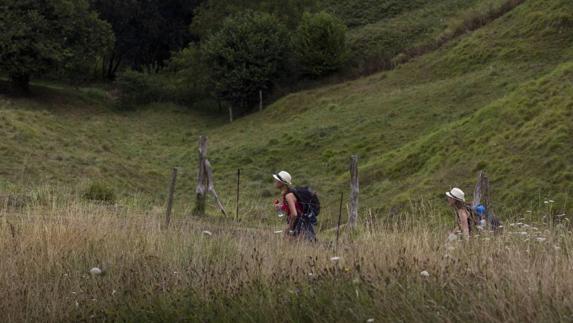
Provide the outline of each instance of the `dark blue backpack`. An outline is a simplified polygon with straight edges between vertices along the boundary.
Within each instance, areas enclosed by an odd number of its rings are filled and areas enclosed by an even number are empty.
[[[300,204],[302,208],[302,219],[311,223],[315,224],[317,221],[317,217],[320,213],[321,208],[319,199],[317,193],[308,187],[298,187],[290,190],[295,196]]]

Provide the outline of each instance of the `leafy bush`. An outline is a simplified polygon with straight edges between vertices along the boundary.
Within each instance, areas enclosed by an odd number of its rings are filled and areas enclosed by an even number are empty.
[[[270,14],[251,11],[247,11],[227,18],[218,32],[211,36],[204,45],[203,50],[217,96],[237,107],[246,108],[258,98],[257,94],[259,90],[267,90],[272,87],[273,82],[278,78],[285,65],[289,48],[288,46],[286,29],[277,18]]]
[[[294,47],[298,60],[306,73],[316,76],[321,76],[338,69],[344,64],[348,56],[345,37],[347,29],[345,25],[336,17],[325,12],[321,12],[316,14],[305,13],[294,38]]]
[[[87,200],[102,202],[107,203],[114,203],[116,200],[115,192],[112,188],[102,183],[94,182],[86,189],[82,195],[83,198]]]

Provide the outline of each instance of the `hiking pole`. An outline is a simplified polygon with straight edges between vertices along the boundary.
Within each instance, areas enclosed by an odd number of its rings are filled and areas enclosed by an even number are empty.
[[[340,203],[339,214],[337,226],[336,237],[335,252],[337,252],[339,237],[340,226],[342,214],[343,200],[344,194],[345,193],[341,192]]]
[[[240,220],[239,219],[239,209],[240,191],[240,168],[238,168],[237,171],[237,186],[236,205],[236,221]]]

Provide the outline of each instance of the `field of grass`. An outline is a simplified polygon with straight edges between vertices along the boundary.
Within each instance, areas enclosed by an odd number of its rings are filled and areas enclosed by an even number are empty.
[[[114,108],[112,92],[103,87],[74,87],[51,83],[35,83],[31,98],[0,96],[0,291],[0,312],[4,321],[71,321],[316,322],[475,321],[508,322],[573,320],[573,272],[571,223],[573,176],[573,3],[569,0],[528,0],[503,16],[393,70],[353,81],[288,95],[259,112],[228,124],[225,117],[171,104],[159,103],[121,112]],[[284,168],[292,173],[296,184],[310,184],[319,191],[324,206],[319,221],[317,245],[289,241],[274,232],[284,227],[270,206],[275,195],[270,174]],[[448,234],[454,224],[452,212],[446,209],[443,192],[456,185],[470,193],[481,168],[490,175],[496,211],[504,223],[503,234],[481,233],[464,242]],[[218,217],[212,202],[205,218],[188,216],[193,208],[198,136],[209,136],[209,158],[215,170],[216,186],[228,211],[234,210],[237,167],[242,172],[240,222]],[[358,229],[350,234],[345,228],[337,247],[334,228],[340,192],[348,192],[348,162],[352,153],[360,156],[361,204]],[[384,28],[453,1],[414,2],[415,7],[385,16],[365,16],[365,28]],[[172,227],[162,230],[165,197],[172,166],[180,168]],[[467,10],[498,1],[461,1],[454,18],[443,20],[436,29],[424,29],[424,39],[432,39]],[[89,200],[100,193],[110,198],[109,204]],[[432,23],[436,17],[420,17],[419,24]],[[89,273],[92,267],[102,268],[103,275]]]
[[[162,213],[155,210],[143,212],[136,205],[117,207],[87,203],[78,197],[62,199],[48,191],[39,191],[36,199],[20,210],[2,209],[0,216],[0,287],[5,297],[0,298],[0,310],[6,322],[119,321],[139,322],[156,321],[228,322],[365,322],[373,318],[375,322],[414,321],[425,322],[462,321],[514,322],[533,321],[569,321],[573,314],[573,285],[571,251],[573,241],[567,227],[568,217],[558,217],[552,226],[533,222],[507,223],[502,236],[484,232],[467,243],[447,236],[451,224],[444,223],[431,205],[420,207],[412,213],[404,213],[400,222],[386,225],[373,221],[361,221],[358,232],[350,236],[344,230],[337,249],[333,231],[323,232],[318,243],[311,245],[285,240],[274,225],[240,226],[223,221],[219,222],[185,219],[176,220],[168,230],[160,230]],[[104,271],[100,276],[89,273],[94,266]],[[419,221],[419,216],[428,217],[431,226]]]
[[[186,215],[193,204],[197,138],[202,133],[210,138],[209,158],[214,166],[217,187],[229,209],[233,209],[236,168],[242,168],[242,217],[258,220],[270,217],[268,205],[274,194],[269,174],[281,169],[290,170],[297,184],[310,184],[320,192],[327,208],[323,222],[325,226],[332,226],[339,194],[348,188],[347,161],[352,154],[360,155],[362,212],[384,217],[390,216],[421,200],[428,200],[440,205],[445,190],[457,184],[470,193],[478,170],[485,169],[491,177],[497,209],[505,217],[514,212],[541,209],[546,198],[556,200],[555,212],[571,211],[571,203],[567,203],[572,188],[573,159],[570,148],[573,137],[571,127],[573,98],[571,78],[573,50],[573,3],[563,0],[539,0],[526,2],[480,29],[453,40],[441,48],[390,71],[357,80],[289,95],[260,112],[227,125],[225,118],[168,104],[153,104],[131,112],[115,112],[109,94],[100,88],[77,88],[38,83],[31,98],[1,97],[0,104],[0,192],[26,195],[32,187],[67,185],[79,192],[99,182],[115,192],[120,204],[134,196],[145,196],[151,206],[164,203],[171,167],[182,167],[175,211],[177,215]]]

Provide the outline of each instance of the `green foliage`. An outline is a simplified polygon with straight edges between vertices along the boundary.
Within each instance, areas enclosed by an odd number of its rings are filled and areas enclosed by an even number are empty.
[[[82,195],[83,199],[99,202],[110,203],[114,203],[116,200],[116,196],[114,190],[109,186],[105,184],[97,182],[93,182],[95,183],[90,184],[88,188],[84,192]]]
[[[237,107],[246,108],[258,98],[257,94],[259,90],[266,90],[271,88],[273,81],[277,79],[286,63],[288,52],[286,29],[278,19],[270,14],[251,11],[248,11],[226,19],[221,30],[212,36],[205,44],[203,48],[206,62],[209,67],[217,95]]]
[[[246,10],[252,10],[269,13],[275,16],[291,30],[296,29],[304,12],[309,11],[316,10],[318,6],[317,0],[210,0],[202,3],[197,10],[192,22],[191,29],[192,33],[202,39],[206,38],[220,29],[226,17],[237,14]]]
[[[347,29],[345,25],[337,18],[323,11],[316,14],[305,13],[294,38],[294,47],[297,57],[305,72],[314,76],[321,76],[338,69],[344,64],[348,56],[345,37]]]
[[[92,5],[102,18],[110,23],[116,38],[115,46],[105,57],[102,68],[106,77],[112,79],[123,64],[139,70],[152,70],[156,71],[165,65],[172,53],[185,47],[192,38],[188,27],[192,20],[193,14],[200,1],[192,0],[124,0],[120,1],[114,0],[91,0]]]
[[[179,52],[174,54],[169,63],[167,72],[181,93],[187,93],[187,95],[195,98],[195,99],[209,96],[211,91],[210,87],[211,83],[209,75],[209,69],[204,59],[203,54],[198,45],[192,43],[187,47]]]
[[[0,38],[0,69],[8,73],[16,86],[23,90],[27,90],[30,77],[55,69],[68,66],[93,59],[105,51],[113,42],[113,36],[110,26],[98,18],[96,13],[90,10],[87,0],[48,0],[44,1],[22,0],[0,0],[0,28],[2,32]]]

